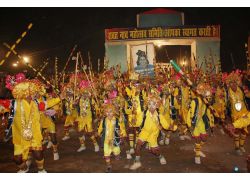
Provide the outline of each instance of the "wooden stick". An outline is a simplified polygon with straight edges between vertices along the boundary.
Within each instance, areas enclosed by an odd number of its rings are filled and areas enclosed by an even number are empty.
[[[97,98],[96,91],[96,90],[92,85],[92,80],[91,82],[87,74],[85,69],[84,68],[83,66],[82,69],[87,79],[90,84],[90,86],[93,92],[94,96],[95,99],[98,106],[99,106],[99,102]],[[80,58],[82,59],[81,52],[80,54]]]
[[[92,71],[92,65],[91,61],[90,52],[88,50],[88,57],[89,63],[89,67]]]
[[[58,65],[57,67],[58,62],[58,58],[56,56],[55,58],[55,87],[58,88]]]
[[[52,84],[47,80],[46,79],[43,75],[34,68],[31,64],[27,63],[24,64],[26,65],[30,68],[35,72],[36,72],[39,77],[41,78],[55,90],[57,95],[61,92]],[[18,54],[15,50],[10,49],[13,53],[15,55],[19,58],[19,60],[23,61],[24,60],[22,56]]]
[[[75,45],[72,50],[69,56],[63,69],[61,75],[58,79],[60,81],[62,77],[63,73],[65,73],[66,68],[68,64],[71,59],[71,58],[73,55],[73,54],[77,47],[77,45]]]
[[[98,75],[100,72],[100,59],[98,59]]]
[[[43,66],[40,68],[38,69],[40,69],[36,75],[37,78],[38,74],[38,73],[42,73],[42,72],[44,69],[48,64],[48,62],[44,62]]]
[[[7,58],[8,58],[11,53],[12,51],[13,53],[12,49],[13,51],[16,47],[22,40],[27,34],[28,31],[32,28],[33,24],[31,23],[30,23],[27,28],[26,31],[24,31],[21,35],[11,47],[9,51],[5,54],[5,56],[0,62],[0,66],[3,65],[3,64]]]
[[[76,82],[77,78],[78,65],[79,53],[78,51],[77,54],[75,69],[75,73],[74,84],[74,99],[75,101],[76,93],[76,86],[77,80]]]

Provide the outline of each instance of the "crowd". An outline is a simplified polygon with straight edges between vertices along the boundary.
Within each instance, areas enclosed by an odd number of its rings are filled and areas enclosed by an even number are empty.
[[[78,73],[70,76],[68,80],[60,84],[60,93],[54,91],[37,79],[27,79],[24,74],[20,73],[14,76],[8,75],[5,80],[6,86],[12,93],[13,99],[0,99],[0,112],[5,130],[5,139],[11,138],[14,145],[14,161],[19,168],[19,172],[28,172],[31,161],[34,157],[39,172],[46,172],[44,165],[44,159],[42,145],[46,142],[48,147],[53,149],[54,160],[59,160],[58,141],[56,134],[56,119],[64,119],[64,136],[61,141],[71,141],[70,133],[72,128],[77,130],[79,138],[79,148],[75,151],[80,152],[86,149],[85,141],[88,137],[93,144],[95,153],[102,149],[106,167],[106,172],[112,172],[112,156],[116,159],[122,158],[120,155],[122,146],[126,147],[126,158],[134,160],[129,169],[135,170],[143,166],[141,162],[141,151],[146,148],[159,159],[161,165],[166,164],[166,160],[160,149],[160,145],[170,145],[172,133],[177,133],[182,141],[193,139],[194,147],[194,163],[202,164],[202,157],[206,156],[202,149],[206,144],[206,140],[215,128],[219,128],[222,133],[226,133],[234,139],[235,153],[241,155],[247,153],[244,147],[248,132],[247,129],[250,124],[250,115],[245,97],[250,97],[250,92],[245,82],[248,81],[243,72],[236,70],[229,73],[207,73],[197,68],[184,76],[179,73],[171,71],[158,73],[155,78],[141,77],[134,73],[117,73],[113,68],[98,74],[88,73]],[[249,168],[250,156],[247,161]]]

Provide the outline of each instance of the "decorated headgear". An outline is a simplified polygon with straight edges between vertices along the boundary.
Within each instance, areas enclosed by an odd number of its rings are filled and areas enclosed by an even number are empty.
[[[37,79],[33,79],[29,81],[33,82],[32,83],[32,86],[34,86],[33,89],[36,89],[37,87],[37,91],[34,92],[39,93],[39,95],[44,96],[46,93],[46,87],[45,89],[46,85],[41,82]]]
[[[75,78],[78,85],[79,84],[83,76],[83,74],[78,73],[76,74],[71,74],[69,80],[70,83],[75,83]]]
[[[71,83],[67,83],[69,84],[65,84],[64,87],[63,85],[61,91],[64,96],[65,96],[66,98],[67,94],[73,95],[74,94],[73,87]]]
[[[150,93],[156,95],[154,96],[159,96],[160,92],[160,89],[155,87],[153,87],[150,89]]]
[[[162,92],[166,94],[169,94],[170,92],[168,84],[163,84],[162,88]]]
[[[103,103],[102,108],[104,113],[109,112],[107,111],[111,109],[115,114],[116,110],[116,109],[112,102],[112,100],[108,99],[110,100],[104,100],[104,105]]]
[[[112,91],[108,93],[108,97],[109,99],[113,99],[117,97],[118,92],[115,90]]]
[[[221,88],[217,88],[215,92],[216,96],[222,98],[224,98],[225,94],[223,93],[225,93],[223,89]]]
[[[86,80],[82,80],[79,84],[79,88],[81,93],[85,93],[90,92],[91,88],[89,87],[91,87],[90,82]]]
[[[24,74],[23,73],[19,73],[14,76],[8,75],[7,76],[5,81],[6,83],[6,88],[7,88],[12,91],[15,85],[25,80],[26,78]]]
[[[189,76],[190,79],[193,83],[198,84],[201,80],[203,76],[203,71],[200,69],[196,69],[192,71]]]
[[[238,83],[236,84],[240,86],[242,82],[242,75],[241,71],[237,69],[236,71],[232,71],[229,75],[225,74],[224,73],[223,79],[224,79],[226,84],[227,84],[228,87],[229,85],[229,84],[233,82]]]
[[[41,89],[41,85],[39,84],[37,80],[36,81],[32,80],[25,80],[15,85],[12,91],[13,97],[16,99],[22,99],[32,96],[30,97],[34,97],[37,93],[39,93]]]
[[[173,81],[177,81],[181,79],[181,74],[179,73],[177,73],[175,74],[171,77],[172,82]]]
[[[116,84],[116,81],[113,79],[106,79],[104,82],[104,88],[108,90],[110,90],[114,88],[115,88]]]
[[[211,86],[207,83],[200,83],[196,86],[198,87],[196,88],[198,93],[203,96],[211,96],[212,94],[212,90]]]
[[[155,102],[156,104],[156,108],[159,108],[160,104],[160,97],[153,93],[150,93],[147,98],[146,104],[148,105],[150,102]]]

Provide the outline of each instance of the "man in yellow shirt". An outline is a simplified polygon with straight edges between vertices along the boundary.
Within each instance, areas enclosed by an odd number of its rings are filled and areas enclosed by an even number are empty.
[[[237,71],[235,71],[228,75],[226,79],[226,83],[228,87],[228,97],[230,104],[231,115],[232,123],[235,129],[234,136],[235,150],[237,155],[241,155],[246,152],[245,151],[244,145],[245,143],[246,137],[248,133],[247,128],[250,124],[250,113],[248,110],[246,105],[244,92],[242,91],[240,87],[242,82],[241,81],[241,74]]]
[[[39,110],[43,110],[48,108],[60,102],[60,98],[53,99],[53,101],[47,101],[47,103],[41,102],[38,105],[35,101],[37,95],[41,88],[41,84],[36,80],[23,80],[23,81],[15,84],[12,90],[12,94],[15,99],[9,101],[9,108],[12,113],[13,119],[10,123],[11,123],[13,137],[14,151],[14,158],[15,162],[20,169],[18,172],[22,173],[30,171],[27,162],[28,156],[30,151],[32,151],[34,157],[38,168],[38,172],[42,173],[46,172],[44,168],[44,159],[42,147],[42,137],[40,121],[40,115]]]
[[[121,152],[120,148],[121,138],[127,137],[126,136],[126,134],[124,121],[116,116],[116,109],[112,103],[108,103],[103,105],[104,114],[104,118],[100,123],[98,130],[98,135],[103,138],[102,139],[104,146],[104,157],[106,164],[106,172],[111,172],[111,161],[110,157],[112,153],[115,155],[116,159],[119,159],[120,152]]]
[[[142,92],[140,89],[140,85],[139,83],[135,83],[135,84],[130,87],[132,88],[128,88],[127,86],[126,91],[128,96],[127,101],[125,105],[125,111],[128,116],[128,128],[129,136],[130,150],[130,154],[134,154],[134,146],[138,135],[138,131],[142,121],[143,117],[144,100],[143,97]]]
[[[88,92],[91,90],[85,87],[84,90],[81,91],[80,97],[78,100],[78,106],[79,110],[78,111],[78,115],[76,121],[78,124],[78,131],[81,135],[81,137],[79,137],[80,143],[80,148],[76,151],[79,152],[80,152],[86,149],[85,142],[85,137],[88,136],[89,136],[92,141],[94,145],[95,152],[98,152],[99,150],[99,146],[96,140],[95,135],[93,129],[93,121],[92,106],[92,101],[95,101],[91,98],[91,94]]]
[[[150,152],[158,157],[162,165],[166,164],[166,161],[164,157],[160,152],[160,149],[158,145],[157,139],[159,135],[160,131],[160,130],[169,128],[169,124],[162,118],[161,119],[157,110],[158,109],[160,104],[160,100],[158,96],[151,94],[148,97],[148,108],[145,112],[142,123],[140,128],[141,130],[137,141],[135,153],[135,160],[134,162],[130,167],[131,170],[135,170],[141,167],[142,165],[140,159],[140,155],[142,146],[147,142],[149,146]]]
[[[195,154],[195,163],[197,164],[201,164],[201,156],[205,158],[205,154],[201,151],[202,145],[204,145],[206,140],[207,135],[207,131],[212,127],[214,127],[214,117],[211,111],[204,102],[203,98],[210,102],[212,96],[211,87],[209,84],[205,83],[199,83],[196,89],[198,94],[197,97],[192,100],[191,103],[187,116],[187,124],[190,129],[192,135],[195,140],[195,150],[194,148]]]
[[[40,111],[41,126],[42,130],[48,132],[49,134],[48,138],[49,138],[47,149],[50,149],[52,146],[53,152],[54,160],[59,160],[58,145],[56,134],[55,118],[55,114],[57,113],[57,104],[55,104],[55,106],[49,108],[49,109],[42,111]],[[46,97],[45,95],[47,94],[43,93],[42,92],[41,96],[36,99],[36,103],[38,104],[41,102],[47,103],[47,101],[53,101],[55,100],[51,97]]]
[[[189,108],[191,101],[191,92],[190,87],[188,87],[187,83],[183,81],[181,81],[182,83],[180,84],[181,94],[181,104],[179,112],[180,112],[180,128],[179,126],[180,132],[179,131],[180,136],[180,140],[186,140],[184,139],[191,140],[190,136],[188,136],[187,131],[188,133],[187,122],[187,116]]]
[[[161,134],[161,139],[159,142],[160,145],[164,145],[164,143],[167,145],[169,145],[170,141],[170,133],[177,130],[177,126],[175,120],[176,120],[172,112],[176,110],[175,108],[173,111],[174,106],[171,106],[171,104],[173,104],[174,100],[175,99],[173,95],[171,95],[170,89],[166,83],[163,88],[161,93],[162,93],[161,101],[159,109],[160,117],[164,119],[169,124],[169,128],[168,128],[166,133],[162,129]],[[171,101],[172,99],[172,102]]]
[[[227,94],[225,89],[222,83],[220,82],[218,82],[215,87],[216,91],[215,92],[214,102],[213,107],[215,111],[215,118],[219,119],[218,120],[217,124],[218,123],[220,130],[221,133],[224,134],[225,134],[223,127],[225,122],[226,116],[227,98]]]
[[[74,127],[76,124],[77,114],[77,110],[75,106],[75,102],[73,98],[73,91],[69,90],[66,92],[64,103],[64,113],[66,117],[64,125],[64,132],[65,134],[62,140],[65,141],[71,138],[70,137],[69,131],[70,127]]]

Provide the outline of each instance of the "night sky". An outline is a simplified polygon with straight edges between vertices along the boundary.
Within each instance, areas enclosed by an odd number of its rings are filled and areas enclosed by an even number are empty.
[[[89,50],[94,67],[98,58],[103,59],[105,53],[104,44],[104,28],[119,28],[136,27],[136,14],[155,8],[96,8],[0,8],[0,58],[4,57],[7,50],[2,44],[6,42],[10,44],[14,43],[15,41],[26,28],[31,21],[34,25],[31,30],[16,49],[21,54],[25,54],[30,56],[35,67],[39,67],[45,59],[49,58],[50,65],[45,72],[53,72],[53,62],[56,55],[59,59],[59,70],[63,67],[74,45],[77,44],[84,57],[85,62],[88,63],[87,56]],[[232,68],[232,63],[230,57],[230,53],[232,53],[236,64],[236,68],[246,69],[246,57],[244,45],[247,41],[248,35],[250,31],[250,8],[167,8],[175,10],[185,12],[185,25],[198,25],[221,24],[221,55],[222,67],[224,71],[230,71]],[[18,59],[12,55],[7,61],[4,66],[0,66],[0,71],[10,71],[14,72],[17,70],[10,65]],[[72,60],[70,66],[72,70],[74,64]],[[20,70],[25,67],[19,67]]]

